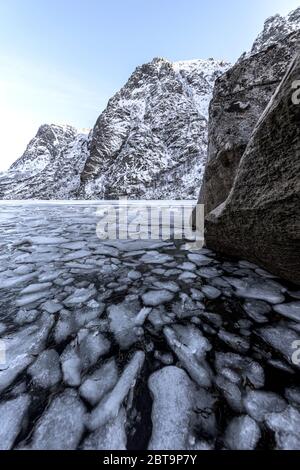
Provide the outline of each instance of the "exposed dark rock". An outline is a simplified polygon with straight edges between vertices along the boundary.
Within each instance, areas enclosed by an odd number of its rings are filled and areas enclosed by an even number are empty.
[[[300,231],[299,218],[300,196],[300,106],[292,101],[292,85],[300,76],[300,56],[298,55],[294,60],[283,81],[256,126],[240,163],[232,189],[228,198],[206,217],[206,242],[208,247],[224,253],[248,259],[287,279],[300,284]],[[297,34],[289,37],[288,41]],[[268,50],[261,54],[268,54]]]
[[[252,54],[245,59],[240,61],[216,81],[212,101],[210,105],[209,134],[208,155],[202,187],[200,193],[199,202],[205,205],[206,214],[225,201],[232,187],[238,166],[256,124],[283,77],[290,61],[295,53],[298,41],[300,37],[300,30],[290,34],[268,48],[256,54]]]

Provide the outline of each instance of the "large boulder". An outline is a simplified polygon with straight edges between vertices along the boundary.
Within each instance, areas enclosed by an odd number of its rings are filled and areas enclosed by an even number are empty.
[[[259,264],[274,273],[300,285],[300,140],[300,106],[296,100],[292,100],[293,87],[300,78],[300,56],[297,55],[265,111],[255,127],[246,149],[238,166],[233,186],[227,199],[207,215],[205,236],[208,247],[226,254],[242,257]],[[243,126],[241,121],[239,127]]]
[[[208,154],[204,177],[200,193],[199,203],[205,204],[205,212],[208,213],[226,200],[232,187],[239,163],[255,126],[281,81],[292,58],[295,53],[300,34],[299,30],[284,37],[269,47],[265,48],[254,54],[248,54],[216,81],[212,101],[210,105],[209,122],[209,133]]]

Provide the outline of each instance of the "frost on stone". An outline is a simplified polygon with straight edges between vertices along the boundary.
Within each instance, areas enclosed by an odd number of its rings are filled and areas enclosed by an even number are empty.
[[[103,426],[111,420],[117,417],[121,406],[131,390],[135,385],[140,371],[143,365],[145,357],[144,352],[138,351],[134,353],[132,358],[124,370],[119,380],[113,389],[98,405],[91,413],[87,420],[87,426],[91,431],[95,431],[99,427]]]
[[[152,433],[148,448],[150,450],[186,450],[188,447],[188,440],[190,432],[190,423],[192,418],[195,398],[195,386],[184,370],[169,365],[151,375],[149,381],[149,388],[153,397],[152,420]]]

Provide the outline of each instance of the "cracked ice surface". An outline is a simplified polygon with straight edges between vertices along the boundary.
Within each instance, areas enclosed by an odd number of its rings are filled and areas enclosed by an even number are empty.
[[[300,340],[299,288],[269,275],[251,263],[222,258],[209,250],[189,252],[181,241],[143,240],[99,240],[96,235],[96,207],[92,204],[4,204],[0,214],[0,302],[0,449],[7,449],[212,449],[300,449],[300,404],[299,355],[294,346]]]

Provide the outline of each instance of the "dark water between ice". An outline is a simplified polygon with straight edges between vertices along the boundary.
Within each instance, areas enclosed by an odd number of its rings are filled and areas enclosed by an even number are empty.
[[[67,449],[85,448],[108,449],[158,449],[287,448],[300,449],[300,413],[299,364],[295,342],[300,340],[299,290],[245,261],[225,259],[208,250],[190,252],[183,241],[100,241],[96,234],[97,217],[95,204],[53,204],[2,204],[0,214],[0,297],[1,301],[0,320],[0,448]]]

